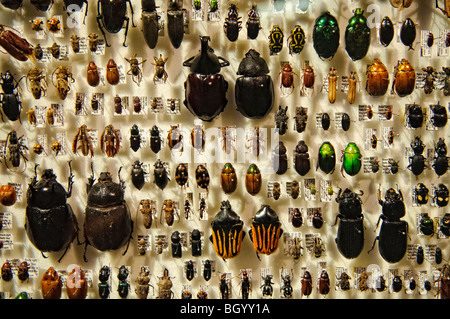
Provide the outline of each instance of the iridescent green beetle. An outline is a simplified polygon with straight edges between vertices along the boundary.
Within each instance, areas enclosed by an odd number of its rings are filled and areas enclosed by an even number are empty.
[[[284,35],[282,29],[277,25],[275,25],[270,32],[269,37],[269,45],[270,53],[272,54],[276,54],[280,52],[282,50],[283,46]]]
[[[300,25],[296,25],[288,38],[288,45],[290,54],[299,54],[303,50],[305,43],[305,35],[304,31]]]
[[[342,164],[341,172],[344,177],[342,170],[343,171],[345,171],[348,175],[353,176],[355,176],[360,170],[362,166],[361,155],[359,147],[354,142],[350,142],[342,153],[342,160],[341,158]]]
[[[345,48],[348,54],[353,61],[359,60],[365,57],[368,51],[370,44],[370,29],[367,24],[367,19],[363,15],[364,11],[360,8],[358,8],[352,12],[355,14],[349,19],[347,27],[345,33],[345,42],[346,46]]]
[[[318,155],[318,160],[316,170],[319,168],[326,174],[329,174],[334,172],[336,159],[335,149],[331,143],[327,141],[323,142],[319,150]]]
[[[195,10],[201,10],[201,0],[193,0],[193,5]]]
[[[218,9],[218,1],[216,0],[210,0],[210,12],[216,12]]]
[[[325,12],[315,20],[315,23],[313,31],[313,45],[316,52],[321,59],[332,59],[337,51],[339,44],[340,36],[339,32],[339,27],[337,19],[328,12]]]

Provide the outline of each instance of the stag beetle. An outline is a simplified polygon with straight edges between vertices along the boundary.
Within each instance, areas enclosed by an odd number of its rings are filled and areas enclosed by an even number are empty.
[[[364,244],[364,229],[363,222],[364,216],[362,213],[361,201],[360,196],[364,195],[362,191],[358,194],[353,192],[348,188],[343,191],[340,189],[336,199],[336,201],[339,205],[339,212],[336,217],[336,225],[338,217],[340,219],[339,226],[336,239],[335,239],[338,249],[344,257],[351,259],[356,258],[360,253]]]
[[[71,163],[69,160],[69,167],[70,171],[68,181],[68,190],[66,191],[62,185],[56,181],[56,176],[51,169],[44,170],[40,181],[37,181],[37,170],[38,164],[35,165],[35,175],[29,185],[27,192],[27,201],[25,227],[26,232],[29,239],[36,248],[41,251],[44,257],[43,252],[55,252],[65,250],[58,262],[62,259],[76,236],[78,240],[78,228],[77,219],[72,210],[71,206],[67,202],[67,198],[71,197],[73,181]]]
[[[128,31],[129,23],[129,17],[126,16],[127,10],[126,5],[128,1],[130,6],[131,14],[132,26],[136,27],[133,20],[133,9],[132,4],[130,0],[98,0],[97,3],[97,22],[100,29],[105,39],[105,44],[109,47],[110,45],[107,40],[105,30],[111,33],[118,33],[122,29],[124,22],[126,23],[125,28],[125,38],[123,44],[126,48],[126,43]]]
[[[84,260],[87,261],[86,256],[87,245],[91,245],[95,248],[101,251],[106,251],[115,250],[127,244],[126,248],[123,255],[127,252],[129,244],[132,238],[133,224],[128,206],[124,198],[125,183],[120,176],[121,167],[118,172],[119,183],[113,182],[110,172],[102,172],[95,184],[94,171],[91,163],[92,176],[88,178],[88,183],[86,189],[88,194],[84,225],[85,243]]]
[[[406,214],[406,210],[401,190],[395,191],[392,187],[386,191],[384,202],[381,198],[381,189],[378,190],[378,201],[382,208],[382,213],[379,218],[377,224],[377,228],[381,219],[383,220],[379,234],[375,239],[372,247],[369,252],[373,249],[377,240],[379,251],[383,259],[390,263],[396,263],[400,261],[406,253],[408,232],[408,222],[400,219]]]

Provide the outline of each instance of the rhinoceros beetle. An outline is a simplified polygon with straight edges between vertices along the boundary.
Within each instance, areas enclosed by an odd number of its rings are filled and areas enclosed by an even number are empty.
[[[18,92],[17,88],[22,78],[14,84],[15,79],[8,70],[5,74],[0,74],[0,84],[3,90],[3,93],[0,93],[0,105],[3,112],[0,115],[4,122],[3,113],[11,121],[20,120],[20,116],[22,108],[22,102],[20,101]]]
[[[121,167],[118,172],[119,183],[113,182],[110,172],[101,172],[96,184],[95,182],[93,166],[91,164],[92,175],[88,178],[87,191],[88,195],[87,204],[85,211],[84,234],[85,238],[85,249],[83,259],[87,261],[86,254],[87,246],[91,245],[98,250],[103,251],[107,251],[116,250],[127,244],[126,248],[123,255],[127,252],[129,244],[132,238],[133,224],[128,206],[124,198],[125,183],[120,176]]]
[[[27,204],[26,211],[25,228],[28,238],[32,243],[44,256],[43,252],[57,252],[63,250],[65,251],[58,261],[62,260],[70,245],[78,234],[79,230],[77,220],[70,205],[66,200],[71,196],[73,181],[71,162],[69,162],[69,166],[70,172],[68,180],[68,187],[67,192],[62,185],[56,181],[56,176],[51,168],[44,170],[40,181],[37,180],[37,170],[38,164],[35,165],[35,175],[29,185],[27,192]]]
[[[358,257],[363,248],[364,242],[364,227],[363,222],[364,216],[362,213],[361,200],[360,198],[363,194],[362,190],[359,194],[353,192],[348,188],[343,191],[340,189],[335,201],[339,204],[339,212],[336,216],[336,225],[338,217],[340,220],[337,235],[335,241],[340,252],[345,258],[352,259]]]
[[[127,10],[126,4],[128,2],[130,6],[131,14],[132,26],[136,27],[133,20],[133,9],[132,4],[130,0],[98,0],[97,3],[97,22],[100,29],[105,39],[105,44],[109,47],[110,45],[107,40],[105,30],[111,33],[118,33],[122,28],[125,21],[125,36],[123,44],[126,48],[126,42],[128,33],[129,23],[130,18],[126,16]]]
[[[146,42],[150,49],[154,49],[156,47],[160,28],[159,27],[159,21],[161,18],[156,11],[156,7],[155,0],[142,0],[142,11],[141,18],[143,27],[142,31]]]
[[[406,167],[409,169],[413,172],[413,174],[417,176],[421,174],[426,167],[425,160],[426,160],[424,156],[422,154],[424,150],[425,147],[423,143],[420,138],[421,137],[416,136],[414,140],[412,141],[411,145],[412,151],[413,149],[414,155],[410,157],[409,158],[409,165]]]
[[[449,161],[449,157],[445,156],[447,155],[447,147],[443,138],[440,138],[435,146],[435,154],[434,161],[432,165],[433,168],[438,176],[440,176],[444,174],[448,171]]]
[[[189,74],[185,83],[185,99],[184,103],[191,113],[204,121],[211,121],[222,112],[227,104],[226,94],[228,87],[228,83],[219,72],[222,67],[229,66],[230,63],[225,59],[221,57],[217,57],[209,46],[210,36],[200,36],[201,46],[201,50],[199,54],[190,58],[183,62],[183,66],[190,68],[191,73]]]
[[[244,59],[240,62],[237,74],[241,76],[237,78],[235,86],[235,101],[239,112],[246,117],[254,119],[263,118],[272,110],[274,101],[274,90],[273,81],[269,73],[269,69],[266,62],[257,51],[250,49],[246,54]]]
[[[378,190],[378,201],[382,208],[382,213],[379,218],[377,224],[377,229],[381,219],[383,220],[379,234],[375,239],[372,247],[369,252],[373,249],[377,240],[380,254],[384,260],[390,263],[396,263],[400,261],[405,254],[407,249],[408,227],[408,222],[400,219],[406,214],[406,210],[401,191],[396,192],[392,187],[386,191],[384,202],[381,198],[381,189]]]

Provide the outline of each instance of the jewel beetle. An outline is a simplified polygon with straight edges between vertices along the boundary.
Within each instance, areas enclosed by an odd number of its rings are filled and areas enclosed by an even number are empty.
[[[360,8],[358,8],[352,12],[355,14],[349,19],[348,24],[345,31],[345,47],[346,51],[350,57],[354,61],[359,60],[365,57],[368,51],[370,44],[370,28],[368,27],[367,20],[363,15],[364,11]]]
[[[145,176],[147,173],[143,168],[143,163],[138,160],[137,160],[133,163],[131,173],[132,184],[139,190],[141,190],[145,184]]]
[[[191,72],[188,76],[184,86],[185,88],[185,99],[184,104],[192,114],[204,121],[211,121],[223,111],[227,104],[226,93],[228,88],[228,84],[223,75],[219,74],[222,67],[229,66],[230,63],[222,57],[217,57],[209,46],[210,36],[200,36],[201,46],[201,50],[199,54],[190,58],[182,63],[184,67],[189,67]]]
[[[91,164],[92,174],[88,179],[87,190],[87,205],[85,211],[84,231],[85,243],[84,260],[87,261],[86,254],[87,246],[90,245],[100,251],[109,251],[116,250],[127,245],[123,255],[127,252],[132,236],[133,228],[133,223],[128,206],[124,198],[125,183],[120,176],[121,167],[118,172],[119,183],[113,182],[110,172],[102,172],[96,183],[95,180],[93,167]]]
[[[243,238],[245,237],[245,232],[243,229],[244,222],[240,218],[238,214],[233,210],[229,201],[226,200],[221,203],[220,211],[216,215],[211,225],[211,233],[210,240],[213,244],[216,254],[223,259],[229,259],[237,256],[240,252]]]
[[[249,235],[256,253],[259,259],[259,254],[263,254],[268,255],[272,254],[277,251],[279,240],[283,232],[277,213],[269,205],[263,204],[256,214],[252,219],[252,223],[251,228],[249,231]]]
[[[408,227],[408,222],[400,219],[406,215],[406,209],[401,190],[395,191],[392,187],[386,191],[384,202],[381,198],[381,189],[378,190],[378,201],[382,208],[382,213],[379,218],[377,224],[377,229],[380,221],[383,220],[378,236],[375,239],[372,247],[369,253],[373,248],[378,240],[378,249],[383,259],[389,263],[396,263],[400,261],[405,254],[407,249]]]
[[[439,139],[435,146],[435,155],[433,159],[433,162],[432,167],[437,175],[440,176],[444,175],[448,170],[449,164],[449,157],[447,157],[447,147],[444,139],[443,138],[439,138]]]
[[[437,187],[434,192],[433,201],[438,207],[444,207],[448,205],[449,199],[449,190],[445,184],[439,183],[437,186]]]
[[[43,171],[40,182],[37,179],[37,170],[38,164],[35,165],[35,175],[28,187],[27,194],[27,202],[25,223],[24,227],[28,237],[31,242],[37,249],[41,251],[44,257],[44,252],[56,252],[64,250],[64,252],[58,261],[62,259],[70,245],[78,234],[79,229],[76,217],[67,199],[71,197],[72,192],[73,178],[71,163],[69,161],[69,168],[68,187],[67,192],[64,188],[57,180],[57,176],[54,174],[52,169],[47,169]]]
[[[327,59],[332,59],[336,53],[339,46],[340,35],[339,32],[340,32],[338,22],[336,18],[328,12],[325,12],[315,20],[313,32],[313,45],[315,50],[318,55],[322,60]]]
[[[342,165],[341,172],[344,177],[343,172],[344,172],[351,176],[355,176],[360,170],[362,166],[362,156],[359,148],[356,143],[350,142],[347,146],[342,152],[342,159],[341,157]]]
[[[299,175],[304,176],[309,172],[310,168],[310,160],[308,151],[308,147],[305,142],[302,140],[300,141],[299,141],[294,151],[294,166],[296,171]]]
[[[385,16],[381,22],[379,32],[379,38],[382,45],[386,47],[392,42],[394,35],[394,28],[393,24],[391,20],[388,16]]]
[[[150,49],[154,49],[157,45],[159,32],[160,30],[159,25],[159,21],[161,18],[156,11],[156,7],[155,0],[142,0],[142,12],[141,17],[143,29],[142,30],[145,40]]]
[[[263,118],[272,110],[274,102],[274,90],[273,81],[267,64],[257,51],[250,49],[246,54],[244,59],[240,62],[237,73],[240,76],[236,79],[235,90],[235,101],[237,106],[237,110],[243,115],[248,118],[254,119]]]
[[[333,146],[330,142],[326,141],[324,142],[323,142],[318,152],[318,158],[316,170],[319,168],[326,174],[331,174],[334,172],[336,160],[336,155],[335,150]]]
[[[337,223],[338,217],[340,219],[336,238],[335,239],[339,252],[347,259],[352,259],[358,257],[362,250],[364,245],[364,227],[363,223],[364,217],[362,213],[362,202],[360,198],[363,194],[361,190],[359,194],[354,192],[347,188],[343,191],[340,189],[336,198],[336,201],[339,205],[339,212],[336,216],[335,224]]]

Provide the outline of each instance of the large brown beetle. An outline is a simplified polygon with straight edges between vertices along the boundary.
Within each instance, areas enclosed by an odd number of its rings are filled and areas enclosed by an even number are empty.
[[[92,174],[88,180],[87,189],[88,196],[85,214],[84,230],[85,240],[85,249],[83,259],[87,261],[86,254],[87,246],[91,245],[95,248],[101,251],[107,251],[116,250],[127,244],[126,248],[123,255],[127,252],[129,244],[132,238],[133,224],[128,206],[124,198],[125,183],[120,176],[121,167],[118,172],[119,183],[113,182],[110,172],[102,172],[99,177],[96,184],[95,181],[93,167],[91,164]]]
[[[36,248],[42,252],[57,252],[63,250],[65,251],[58,261],[62,259],[70,245],[77,236],[79,231],[76,217],[73,212],[71,206],[67,203],[67,199],[71,196],[72,191],[73,179],[71,164],[69,161],[70,174],[68,180],[68,190],[66,191],[63,186],[56,181],[56,176],[51,168],[43,171],[41,180],[37,182],[37,169],[38,165],[35,166],[35,175],[28,187],[27,194],[27,201],[25,227],[26,232],[29,239]]]
[[[0,24],[0,46],[6,50],[11,56],[18,60],[23,62],[28,60],[28,58],[33,56],[33,49],[31,44],[25,39],[21,37],[18,33],[18,31],[10,27]]]

